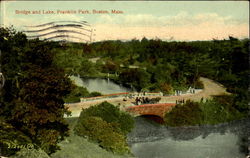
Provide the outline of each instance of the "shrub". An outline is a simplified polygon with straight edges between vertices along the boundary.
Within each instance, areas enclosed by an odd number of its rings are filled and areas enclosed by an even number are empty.
[[[203,119],[202,111],[199,105],[199,103],[188,100],[184,105],[179,104],[174,107],[169,113],[165,115],[164,121],[165,121],[167,125],[173,126],[177,126],[194,125],[199,125],[202,123]]]
[[[105,121],[109,123],[111,123],[115,126],[125,134],[129,133],[134,126],[134,121],[132,117],[127,113],[120,111],[119,108],[107,102],[104,102],[98,105],[94,106],[93,106],[87,109],[84,109],[81,113],[79,119],[80,121],[88,117],[93,116],[102,118]]]
[[[88,97],[90,95],[88,91],[85,87],[77,87],[75,86],[74,88],[68,96],[64,98],[64,101],[68,103],[80,102],[80,98],[83,97]]]
[[[12,158],[50,158],[43,150],[39,149],[38,150],[36,149],[28,149],[24,148],[22,149],[13,156],[9,157]]]
[[[234,106],[234,97],[229,95],[223,95],[219,96],[214,96],[214,98],[205,102],[199,102],[201,103],[196,102],[188,101],[183,105],[178,105],[174,107],[172,111],[166,114],[164,119],[167,125],[174,126],[194,125],[207,124],[216,124],[230,121],[242,118],[244,117],[244,114],[243,114],[237,110]]]
[[[203,123],[206,124],[216,124],[224,122],[233,121],[231,120],[239,119],[244,116],[237,110],[237,109],[233,107],[234,105],[234,97],[227,95],[224,95],[220,96],[215,96],[213,99],[201,104],[201,108],[204,116],[204,120]]]
[[[94,141],[100,145],[100,146],[109,151],[120,153],[125,153],[129,151],[128,146],[126,142],[126,134],[133,128],[134,122],[133,117],[128,114],[119,110],[120,109],[111,104],[107,102],[104,102],[100,104],[89,108],[82,111],[78,120],[77,124],[74,129],[75,133],[80,136],[89,138],[89,139]]]
[[[114,126],[110,123],[105,122],[107,121],[102,120],[102,118],[98,117],[89,117],[79,122],[78,123],[74,130],[79,136],[86,137],[93,141],[97,142],[100,146],[109,151],[112,151],[118,153],[124,153],[128,151],[128,146],[127,146],[125,137],[122,133],[117,131]]]
[[[89,94],[89,98],[90,97],[102,96],[103,95],[99,92],[94,92],[96,91],[92,92]]]

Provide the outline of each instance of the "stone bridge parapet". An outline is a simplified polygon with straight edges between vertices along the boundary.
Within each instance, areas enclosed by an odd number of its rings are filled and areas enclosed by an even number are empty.
[[[158,104],[147,104],[141,105],[131,106],[127,108],[126,109],[127,112],[137,115],[154,115],[158,116],[162,118],[164,118],[165,114],[171,110],[176,104],[174,103],[162,103]]]
[[[121,93],[118,93],[110,94],[94,97],[84,98],[80,98],[80,101],[83,102],[92,101],[105,99],[109,99],[121,97],[130,98],[137,97],[141,97],[156,96],[163,96],[163,93],[159,92],[143,92],[145,93],[141,92],[139,93],[137,92],[125,92]]]

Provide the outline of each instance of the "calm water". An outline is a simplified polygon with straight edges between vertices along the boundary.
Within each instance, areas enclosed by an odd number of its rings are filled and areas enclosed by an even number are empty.
[[[122,93],[120,92],[129,92],[132,90],[121,85],[119,85],[115,83],[111,80],[95,78],[96,79],[83,79],[82,81],[83,86],[85,87],[91,92],[95,91],[100,92],[103,94]]]
[[[215,126],[195,127],[185,127],[173,128],[161,126],[156,124],[141,117],[136,117],[136,126],[134,130],[129,134],[128,139],[133,154],[139,158],[245,158],[246,156],[247,148],[250,125],[249,120],[239,121],[234,122],[229,124],[224,124]]]
[[[90,93],[95,91],[99,92],[103,94],[110,94],[117,93],[128,92],[133,91],[129,88],[127,88],[121,85],[117,84],[111,80],[105,79],[95,78],[83,79],[77,76],[70,76],[71,80],[73,80],[76,85],[79,86],[86,87]]]

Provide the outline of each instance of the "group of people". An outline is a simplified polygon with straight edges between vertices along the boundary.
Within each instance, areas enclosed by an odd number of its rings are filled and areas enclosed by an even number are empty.
[[[187,93],[180,90],[175,90],[175,95],[178,96],[183,95],[181,94]],[[189,93],[195,94],[195,88],[189,87],[190,88],[186,91]]]
[[[175,95],[178,96],[182,94],[182,91],[178,90],[175,90]]]
[[[150,102],[150,99],[147,97],[136,97],[135,100],[135,104],[137,105],[146,104]]]
[[[185,102],[185,100],[183,99],[178,99],[177,101],[176,99],[176,104],[184,104]]]
[[[188,92],[192,93],[193,95],[195,92],[195,88],[189,87]]]

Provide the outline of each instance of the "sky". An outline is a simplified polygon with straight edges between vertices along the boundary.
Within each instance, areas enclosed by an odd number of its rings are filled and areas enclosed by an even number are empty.
[[[49,22],[65,20],[86,21],[90,24],[92,29],[95,30],[93,38],[95,41],[108,40],[122,40],[141,39],[144,37],[151,39],[155,39],[185,41],[223,39],[233,36],[237,38],[249,38],[249,1],[160,1],[70,1],[1,1],[1,24],[5,26],[13,25],[17,30],[21,31],[25,30],[25,25],[37,25]],[[71,11],[71,14],[65,14],[56,11]],[[93,12],[93,10],[100,11],[109,11],[101,14]],[[83,14],[78,11],[80,10],[84,11],[88,10],[89,14]],[[112,13],[112,10],[121,11],[122,13],[118,14]],[[53,11],[54,13],[45,14],[41,11]],[[32,11],[40,11],[40,14],[32,14]],[[23,11],[31,12],[28,14],[24,14]]]

